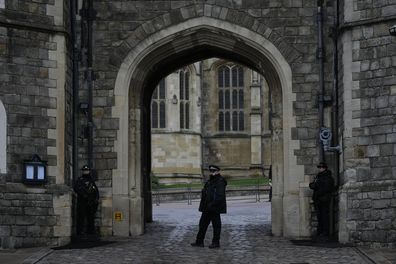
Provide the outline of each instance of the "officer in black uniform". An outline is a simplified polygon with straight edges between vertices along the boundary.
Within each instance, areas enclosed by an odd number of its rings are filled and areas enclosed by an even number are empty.
[[[220,168],[214,165],[210,165],[209,168],[210,174],[210,178],[205,184],[201,194],[201,199],[199,207],[199,211],[202,212],[199,224],[199,230],[195,242],[190,245],[198,247],[204,247],[204,240],[206,232],[210,222],[212,222],[213,232],[213,237],[212,242],[209,248],[220,248],[221,219],[220,214],[226,213],[226,195],[225,190],[227,183],[225,179],[220,175]]]
[[[322,162],[316,167],[319,168],[319,172],[315,178],[314,181],[309,184],[309,187],[314,191],[312,199],[313,200],[318,222],[317,231],[317,236],[322,239],[326,239],[329,237],[330,223],[330,204],[332,196],[332,192],[334,187],[334,181],[332,177],[331,172],[328,168],[327,163]]]
[[[74,190],[77,194],[77,235],[83,235],[87,234],[91,235],[95,234],[95,226],[94,224],[95,214],[97,210],[99,199],[99,194],[98,189],[91,175],[91,169],[86,165],[82,167],[82,176],[78,178],[78,179],[75,185]]]

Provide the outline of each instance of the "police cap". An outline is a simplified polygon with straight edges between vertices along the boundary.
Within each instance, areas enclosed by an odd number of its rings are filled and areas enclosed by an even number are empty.
[[[213,172],[220,171],[220,168],[218,166],[214,165],[209,165],[208,169],[209,167],[209,171]]]
[[[328,167],[328,165],[324,162],[320,162],[317,166],[317,168],[323,168],[327,169]]]
[[[86,171],[90,171],[90,170],[89,166],[85,165],[81,168],[81,170]]]

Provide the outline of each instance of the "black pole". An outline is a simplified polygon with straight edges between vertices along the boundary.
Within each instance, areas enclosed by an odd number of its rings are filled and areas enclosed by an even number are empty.
[[[93,0],[84,0],[82,9],[80,13],[82,18],[81,23],[81,47],[85,54],[84,60],[85,62],[85,83],[87,88],[87,92],[88,108],[86,113],[87,115],[88,142],[87,147],[88,165],[93,171],[93,127],[94,129],[92,113],[93,103],[93,83],[94,79],[93,64],[93,22],[96,16],[96,13],[93,7]]]
[[[339,126],[338,120],[339,116],[338,117],[339,112],[338,108],[339,106],[338,95],[339,97],[338,88],[338,84],[339,86],[338,80],[339,76],[338,67],[338,48],[339,26],[339,0],[335,0],[335,14],[333,30],[333,43],[334,47],[333,58],[333,101],[332,107],[333,119],[333,130],[332,132],[334,136],[331,138],[333,139],[332,146],[339,146],[339,136],[338,132]],[[334,152],[335,165],[336,181],[337,179],[336,186],[338,190],[340,178],[339,177],[339,151]]]
[[[70,2],[71,31],[72,60],[72,68],[73,66],[72,77],[73,110],[72,117],[73,128],[72,139],[73,148],[72,155],[73,169],[72,180],[73,186],[78,176],[79,172],[78,155],[78,128],[79,120],[78,116],[79,110],[79,68],[78,70],[79,62],[79,51],[76,38],[76,16],[77,4],[75,0]]]
[[[93,0],[88,0],[87,28],[88,32],[88,36],[87,59],[87,70],[88,92],[88,102],[89,106],[88,111],[88,127],[89,131],[88,146],[88,163],[90,168],[93,169],[93,119],[92,115],[93,101],[93,75],[92,64],[93,58],[92,54],[93,46],[93,36],[92,38],[93,30],[94,11],[93,8]]]
[[[319,83],[320,87],[319,96],[318,101],[319,99],[319,130],[324,126],[324,57],[325,55],[323,41],[323,0],[317,0],[317,14],[318,36],[318,40],[317,57],[319,61]],[[320,141],[320,151],[319,155],[320,159],[320,162],[324,162],[324,152],[323,145]]]

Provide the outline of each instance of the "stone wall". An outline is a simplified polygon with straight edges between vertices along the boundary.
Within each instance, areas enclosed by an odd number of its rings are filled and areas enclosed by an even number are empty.
[[[396,59],[396,38],[389,35],[388,29],[395,23],[396,4],[391,4],[384,1],[344,1],[343,5],[342,36],[339,43],[342,47],[342,79],[343,89],[342,93],[343,133],[344,154],[342,154],[341,181],[343,185],[341,189],[340,216],[341,225],[340,240],[377,246],[394,246],[396,242],[396,194],[395,190],[396,182],[396,129],[395,125],[396,101]]]
[[[72,198],[69,189],[64,187],[56,187],[54,186],[45,188],[27,187],[20,184],[11,184],[0,185],[0,242],[1,248],[14,248],[25,247],[48,246],[55,246],[69,242],[72,228],[71,211],[71,202]]]
[[[152,171],[155,176],[159,177],[160,183],[174,183],[178,182],[201,181],[201,137],[199,134],[177,133],[157,133],[152,135],[152,146],[155,146],[152,152]]]
[[[275,194],[273,206],[279,213],[273,217],[277,234],[308,235],[312,226],[306,208],[310,194],[307,185],[316,172],[319,151],[317,137],[319,125],[317,98],[319,91],[319,67],[316,55],[317,40],[316,1],[232,0],[186,1],[95,1],[95,8],[98,13],[94,28],[94,70],[96,78],[94,90],[94,162],[102,197],[100,215],[101,231],[106,234],[128,234],[141,232],[143,214],[126,214],[134,218],[128,223],[121,223],[118,231],[113,228],[112,209],[119,205],[122,209],[135,211],[142,209],[142,178],[128,178],[141,173],[140,161],[117,156],[117,151],[124,146],[140,148],[141,136],[139,128],[144,90],[126,95],[135,108],[122,105],[124,101],[115,91],[117,75],[125,60],[139,44],[150,43],[153,34],[187,21],[214,21],[212,29],[220,28],[219,24],[233,25],[241,31],[220,37],[225,47],[235,47],[215,54],[242,60],[251,61],[253,48],[233,35],[264,37],[263,47],[273,47],[282,57],[282,63],[291,69],[291,83],[281,83],[285,87],[290,87],[291,92],[274,87],[270,98],[285,103],[272,105],[271,122],[273,126],[272,147],[285,142],[291,153],[272,152],[281,164],[291,168],[273,185]],[[0,97],[7,114],[7,172],[1,174],[0,227],[1,247],[46,244],[53,244],[70,236],[70,161],[70,65],[68,37],[65,28],[68,24],[67,1],[58,0],[50,1],[6,0],[4,7],[0,5]],[[339,241],[391,247],[395,242],[395,157],[396,153],[395,104],[396,39],[389,36],[388,29],[394,23],[396,4],[384,1],[341,1],[340,56],[340,115],[342,153],[340,170],[341,180],[339,215]],[[48,185],[40,187],[26,187],[21,183],[23,159],[29,159],[33,153],[48,161]],[[332,43],[328,36],[334,13],[333,1],[325,1],[325,20],[326,52],[325,77],[326,95],[331,95],[332,77]],[[145,73],[151,72],[165,75],[181,65],[151,65],[147,59],[136,72],[137,75],[159,77]],[[273,84],[280,83],[267,73],[275,68],[267,65],[254,65],[265,74],[268,82]],[[169,52],[181,52],[183,45],[176,42],[165,46]],[[131,91],[145,81],[135,76],[134,82],[126,85]],[[179,35],[189,45],[196,46],[199,40]],[[188,50],[188,54],[202,60],[206,54]],[[121,179],[128,184],[114,187],[114,179]],[[290,135],[281,133],[285,126],[292,127]],[[292,113],[282,121],[284,112]],[[49,219],[47,223],[40,222],[44,216]],[[30,203],[31,198],[44,203]],[[325,124],[329,124],[329,116],[325,115]],[[85,157],[85,148],[81,148],[81,156]],[[33,205],[45,209],[32,210]],[[119,122],[126,115],[128,122]],[[212,36],[202,31],[200,36]],[[277,171],[282,174],[282,168],[278,166]],[[258,61],[267,61],[257,57]]]
[[[16,1],[6,0],[4,7],[0,7],[0,99],[4,105],[7,117],[7,171],[0,175],[0,248],[65,244],[71,237],[71,194],[70,187],[66,185],[70,183],[70,115],[71,93],[70,82],[70,62],[67,52],[68,47],[67,34],[63,26],[67,20],[68,1]],[[47,174],[48,180],[45,185],[28,186],[22,183],[24,160],[31,159],[33,154],[37,154],[47,162]]]

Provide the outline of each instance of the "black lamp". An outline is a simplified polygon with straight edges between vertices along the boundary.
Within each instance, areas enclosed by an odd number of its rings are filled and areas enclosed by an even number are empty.
[[[24,176],[23,181],[24,183],[33,184],[39,184],[44,183],[47,181],[46,168],[46,161],[42,161],[40,157],[36,154],[34,154],[31,160],[25,160],[24,163]]]
[[[389,32],[391,36],[396,36],[396,25],[394,25],[389,28]]]

